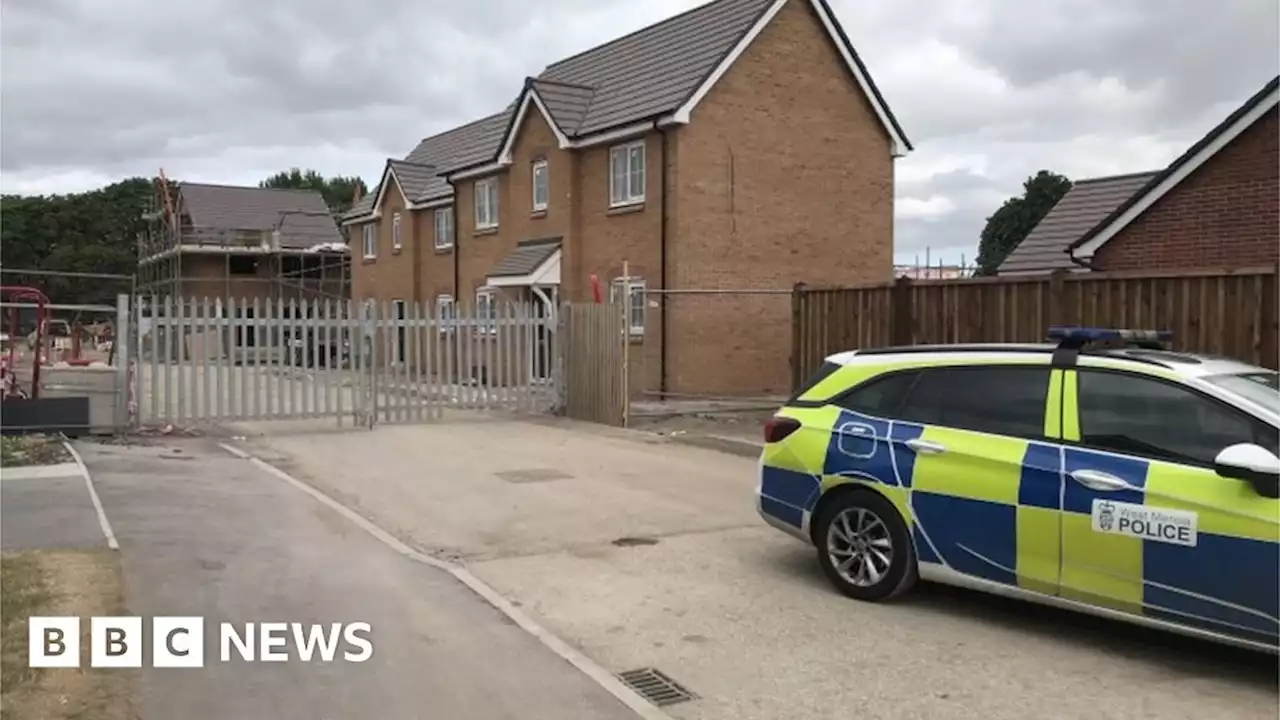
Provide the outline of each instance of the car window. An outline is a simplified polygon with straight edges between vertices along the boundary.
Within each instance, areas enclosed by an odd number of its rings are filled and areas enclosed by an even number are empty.
[[[827,361],[823,363],[818,370],[795,390],[788,400],[789,403],[795,401],[819,383],[841,368],[841,364]]]
[[[1023,437],[1039,437],[1043,435],[1045,407],[1051,369],[1044,367],[986,366],[977,367],[932,369],[923,372],[898,413],[900,418],[922,423],[1003,435]]]
[[[1078,379],[1078,415],[1082,443],[1093,447],[1181,463],[1210,465],[1221,450],[1236,443],[1260,443],[1274,447],[1275,440],[1267,440],[1261,424],[1244,414],[1186,388],[1149,378],[1129,374],[1081,370]]]
[[[856,387],[836,400],[835,404],[848,409],[882,417],[894,417],[902,401],[920,374],[917,372],[900,372],[875,379]]]

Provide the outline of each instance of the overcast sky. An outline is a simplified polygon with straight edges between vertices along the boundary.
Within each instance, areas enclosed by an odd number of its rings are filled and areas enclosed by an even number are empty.
[[[325,174],[358,174],[374,186],[387,156],[403,156],[421,137],[496,111],[514,98],[524,78],[551,62],[698,4],[701,0],[452,0],[0,0],[0,185],[5,193],[44,193],[86,190],[132,175],[153,175],[161,166],[171,178],[248,185],[289,166],[316,168]],[[933,259],[972,260],[983,220],[1030,175],[1043,167],[1076,178],[1161,168],[1276,74],[1280,65],[1280,0],[831,0],[834,9],[917,149],[897,164],[897,261],[912,262],[930,247]]]

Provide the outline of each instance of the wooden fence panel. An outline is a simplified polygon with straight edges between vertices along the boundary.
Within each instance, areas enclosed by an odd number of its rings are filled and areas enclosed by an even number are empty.
[[[564,414],[570,418],[618,426],[626,425],[628,410],[627,345],[629,328],[622,308],[614,304],[568,303],[561,306],[559,347],[562,354]]]
[[[859,348],[895,345],[1001,342],[1043,342],[1049,325],[1077,325],[1118,328],[1158,328],[1173,332],[1172,349],[1230,357],[1272,369],[1280,365],[1277,325],[1278,302],[1277,266],[1259,268],[1151,273],[1057,273],[1050,276],[913,281],[903,278],[894,283],[831,289],[811,289],[799,285],[793,295],[792,364],[793,388],[809,377],[829,354]]]

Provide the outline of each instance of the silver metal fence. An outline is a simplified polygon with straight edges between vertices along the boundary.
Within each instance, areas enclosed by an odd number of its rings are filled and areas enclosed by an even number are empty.
[[[278,302],[270,299],[191,299],[152,297],[139,299],[135,314],[137,358],[136,371],[138,417],[142,424],[186,426],[220,422],[280,419],[332,418],[340,425],[371,426],[376,423],[421,422],[440,418],[450,409],[547,412],[556,404],[553,364],[554,320],[532,304],[497,303],[479,308],[445,308],[442,315],[433,304],[402,302],[377,304],[327,300]]]

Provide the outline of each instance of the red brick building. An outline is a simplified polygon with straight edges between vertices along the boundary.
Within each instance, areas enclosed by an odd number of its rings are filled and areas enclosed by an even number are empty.
[[[785,293],[797,283],[844,284],[891,280],[893,245],[893,160],[912,148],[825,0],[718,0],[548,66],[500,113],[423,140],[404,160],[389,160],[379,188],[345,218],[353,245],[353,299],[485,306],[495,298],[583,301],[591,297],[590,277],[630,302],[632,315],[631,391],[731,394],[783,393],[789,388],[790,304]],[[719,289],[776,291],[780,294],[676,294]]]
[[[1000,275],[1048,272],[1057,269],[1110,271],[1257,267],[1280,262],[1280,81],[1277,77],[1162,171],[1079,181],[1000,267]]]

